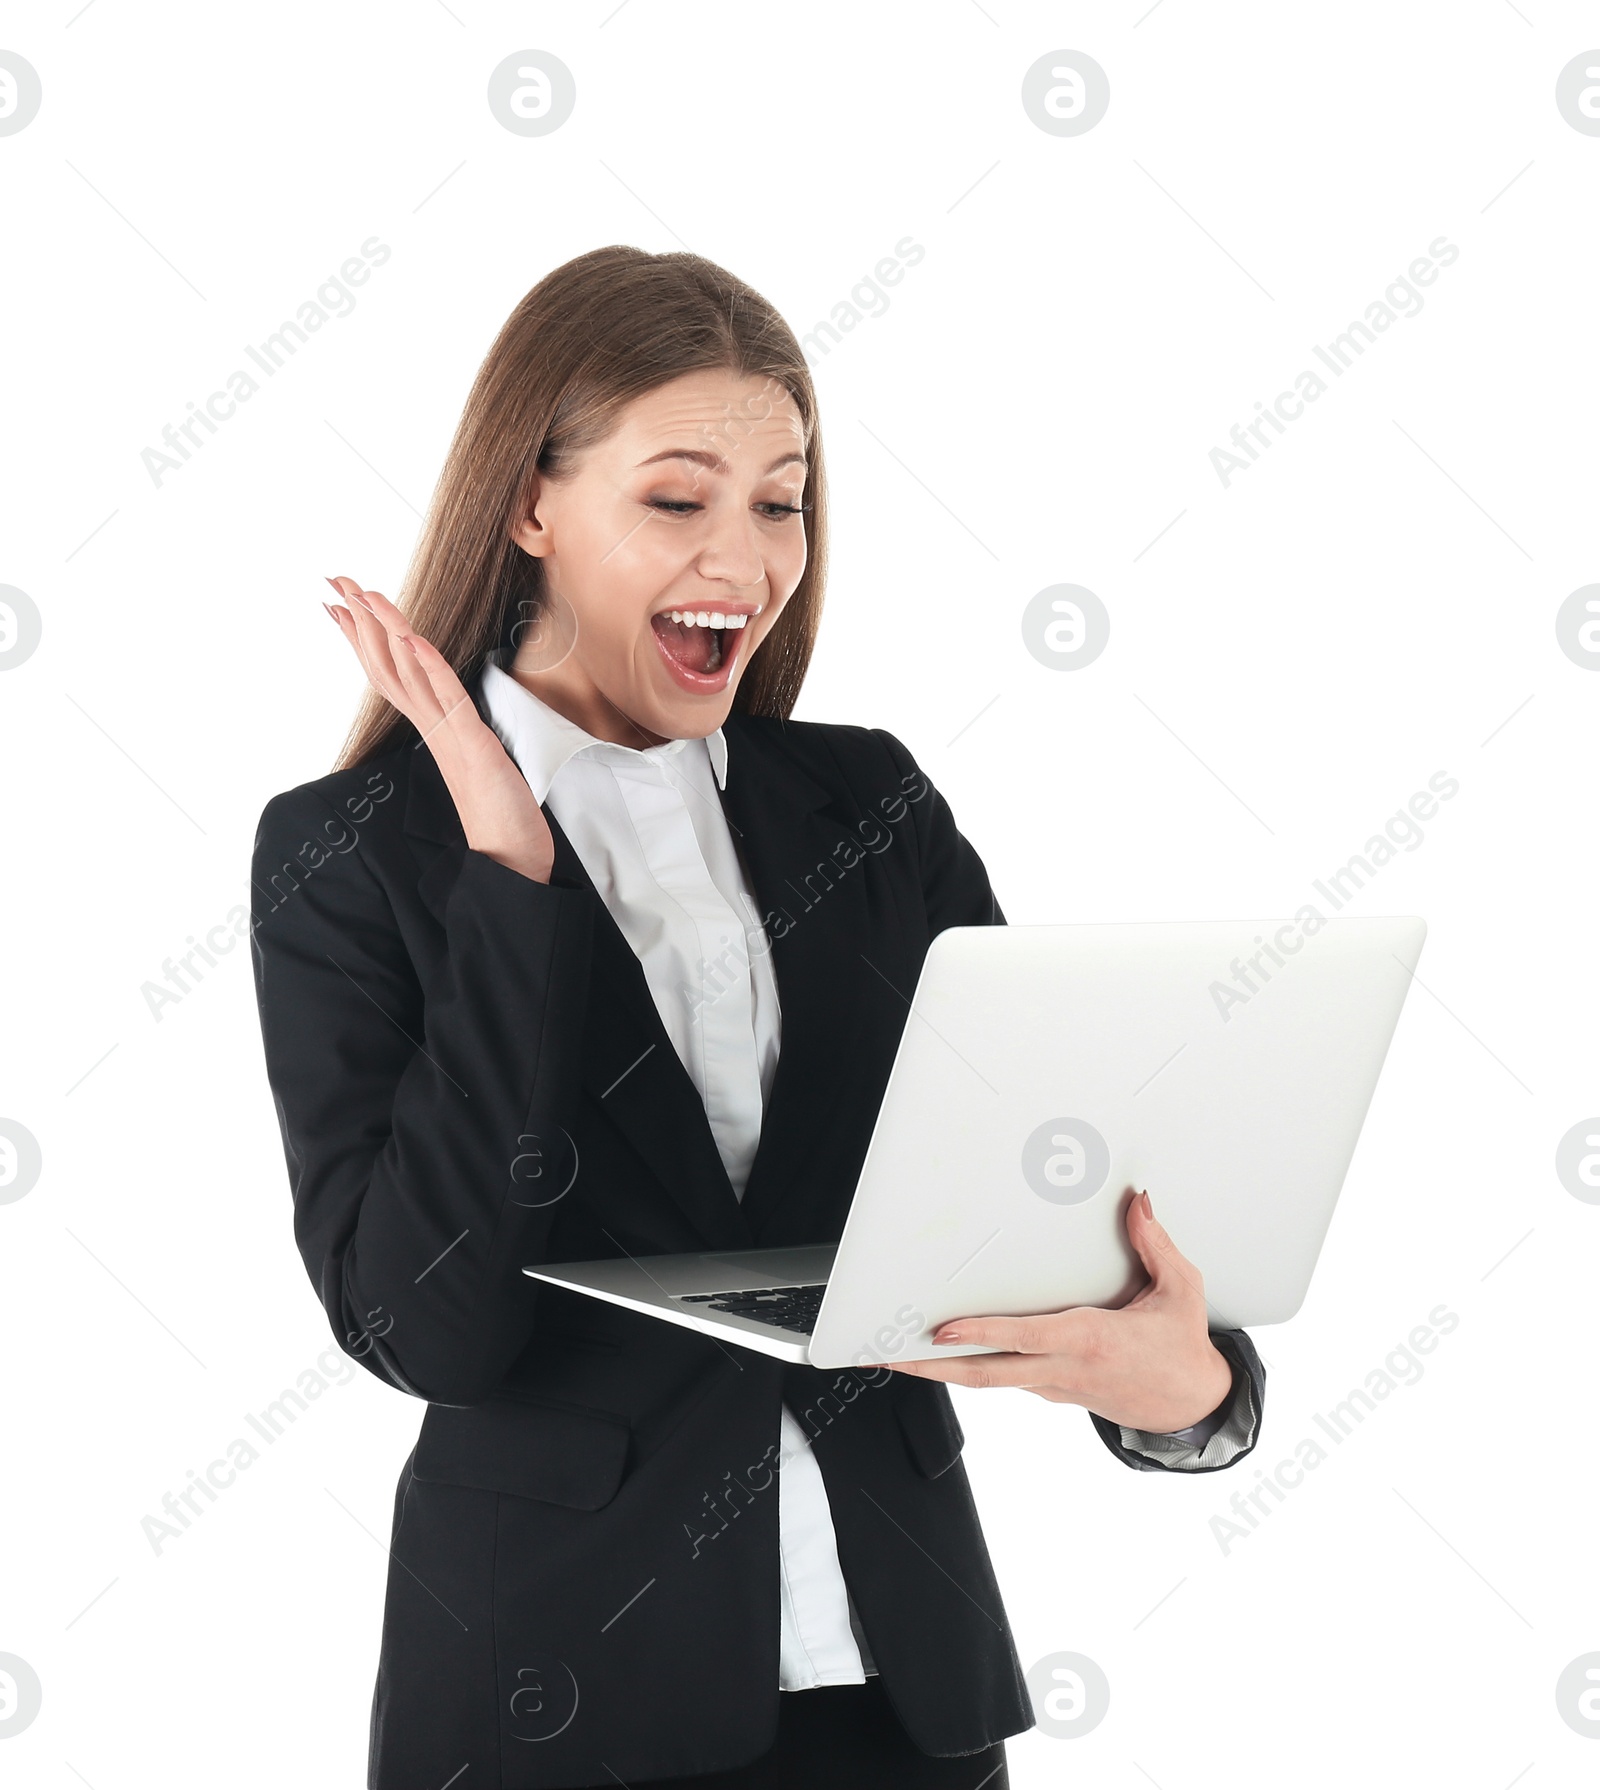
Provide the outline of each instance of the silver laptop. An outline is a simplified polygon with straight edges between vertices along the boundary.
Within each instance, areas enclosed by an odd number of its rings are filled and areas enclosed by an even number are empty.
[[[932,1345],[931,1332],[951,1318],[1122,1305],[1145,1281],[1123,1230],[1127,1205],[1144,1188],[1179,1249],[1202,1271],[1213,1328],[1282,1323],[1301,1306],[1423,945],[1426,923],[1414,917],[1320,919],[1306,908],[1293,920],[951,928],[938,935],[927,954],[841,1239],[834,1244],[530,1265],[527,1275],[784,1359],[830,1369],[991,1351],[979,1345]]]

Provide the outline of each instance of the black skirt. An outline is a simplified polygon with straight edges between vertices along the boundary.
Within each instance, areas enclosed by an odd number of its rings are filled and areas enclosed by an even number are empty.
[[[919,1750],[905,1732],[876,1674],[861,1684],[827,1686],[781,1694],[778,1735],[773,1747],[758,1759],[728,1771],[651,1781],[649,1790],[849,1790],[1008,1790],[1009,1783],[1003,1742],[962,1757],[932,1757]]]

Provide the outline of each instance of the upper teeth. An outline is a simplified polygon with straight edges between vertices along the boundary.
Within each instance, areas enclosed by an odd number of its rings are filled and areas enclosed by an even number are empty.
[[[744,613],[730,613],[719,611],[687,611],[673,610],[668,618],[673,622],[688,626],[738,629],[745,626],[750,616]]]

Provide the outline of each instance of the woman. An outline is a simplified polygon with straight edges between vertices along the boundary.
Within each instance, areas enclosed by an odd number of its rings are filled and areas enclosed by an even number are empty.
[[[527,1278],[530,1263],[837,1240],[924,952],[942,927],[1003,922],[981,863],[903,746],[881,730],[787,722],[810,657],[822,600],[826,498],[814,391],[794,334],[757,293],[701,257],[607,247],[557,268],[520,302],[478,372],[399,606],[343,577],[331,613],[373,686],[337,771],[268,803],[255,849],[255,966],[267,1061],[293,1185],[297,1242],[341,1345],[382,1381],[428,1403],[400,1480],[371,1742],[375,1790],[615,1784],[1005,1786],[1004,1737],[1032,1726],[1030,1703],[961,1462],[962,1435],[942,1381],[1015,1386],[1086,1408],[1114,1454],[1145,1470],[1212,1470],[1249,1450],[1259,1421],[1263,1371],[1243,1333],[1208,1334],[1200,1281],[1140,1201],[1127,1222],[1151,1284],[1124,1310],[964,1320],[957,1333],[1001,1352],[845,1373],[797,1367]]]

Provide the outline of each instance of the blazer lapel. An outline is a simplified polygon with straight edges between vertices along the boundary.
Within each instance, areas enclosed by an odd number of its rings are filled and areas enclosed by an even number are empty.
[[[858,960],[861,941],[869,937],[862,839],[829,811],[830,793],[792,762],[769,736],[729,721],[729,764],[723,802],[768,932],[782,1015],[781,1049],[742,1208],[756,1238],[764,1247],[838,1239],[854,1189],[831,1184],[836,1178],[812,1169],[826,1134],[827,1117],[861,1067],[852,1051],[862,980],[873,973]]]
[[[556,846],[552,882],[585,889],[595,903],[590,1014],[584,1031],[582,1084],[667,1189],[705,1248],[748,1248],[755,1238],[716,1149],[700,1096],[664,1028],[641,965],[553,814],[543,807]],[[419,742],[412,761],[404,826],[420,868],[417,893],[440,922],[468,849],[454,802],[429,750]]]

